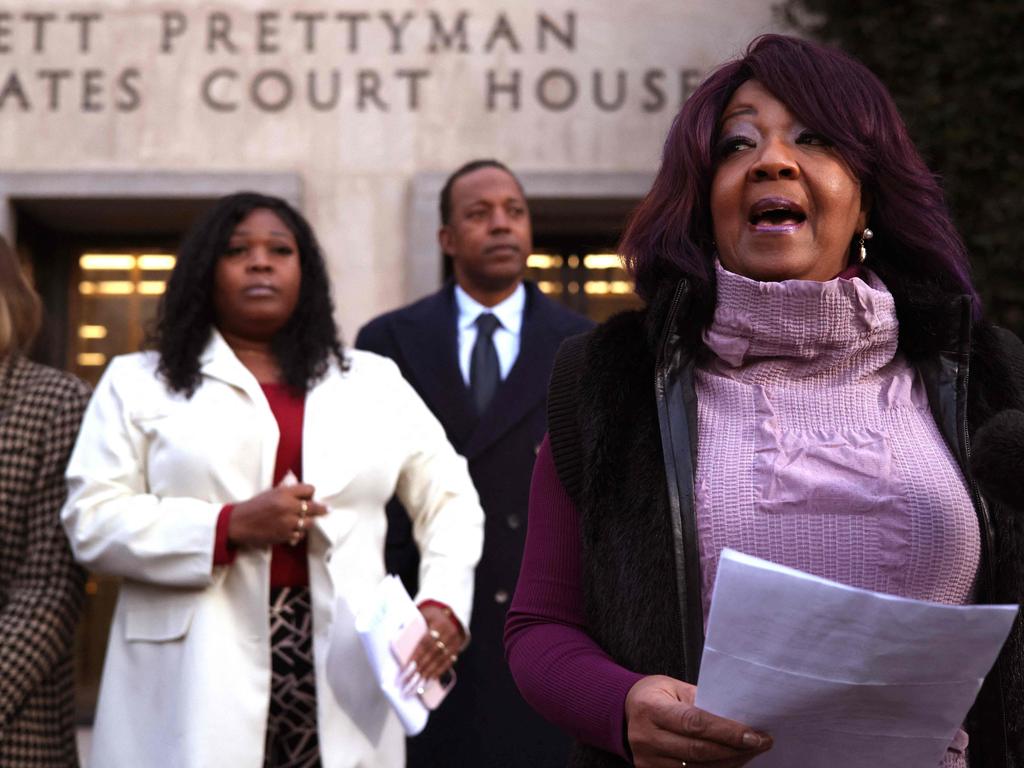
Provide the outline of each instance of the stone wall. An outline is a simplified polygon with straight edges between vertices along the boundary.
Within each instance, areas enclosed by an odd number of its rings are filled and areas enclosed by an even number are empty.
[[[110,1],[91,3],[22,1],[0,5],[0,172],[176,174],[293,174],[301,181],[301,203],[323,242],[334,281],[340,321],[350,336],[369,316],[420,295],[439,279],[440,263],[417,263],[433,250],[408,241],[433,228],[412,197],[462,162],[477,156],[497,156],[528,178],[567,179],[567,187],[585,188],[588,173],[614,191],[617,177],[632,194],[638,176],[655,170],[664,135],[676,109],[708,69],[739,51],[755,34],[772,30],[771,4],[762,0],[432,0],[289,0],[285,2]]]

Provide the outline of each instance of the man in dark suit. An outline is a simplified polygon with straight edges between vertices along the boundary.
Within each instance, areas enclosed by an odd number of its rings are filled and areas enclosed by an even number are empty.
[[[546,429],[546,389],[554,354],[565,337],[586,331],[593,323],[555,304],[523,278],[532,243],[531,224],[525,196],[518,180],[505,166],[491,159],[466,163],[449,177],[441,193],[440,247],[452,261],[455,281],[416,303],[374,319],[359,332],[355,346],[391,357],[442,423],[452,444],[466,458],[486,514],[484,552],[477,570],[470,643],[457,664],[458,683],[421,735],[409,741],[408,768],[544,767],[565,765],[568,753],[568,738],[533,712],[521,698],[505,663],[502,636],[506,610],[517,580],[525,535],[529,486],[535,455]],[[418,557],[407,517],[394,503],[389,510],[387,564],[414,591]]]

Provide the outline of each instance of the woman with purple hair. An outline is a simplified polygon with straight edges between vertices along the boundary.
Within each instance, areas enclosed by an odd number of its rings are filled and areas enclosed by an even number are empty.
[[[970,452],[979,427],[1024,407],[1024,347],[1014,335],[985,323],[969,273],[968,258],[935,178],[920,159],[887,90],[865,67],[839,51],[794,38],[766,34],[752,42],[745,55],[712,73],[684,105],[670,130],[654,185],[632,219],[620,248],[647,308],[615,317],[592,332],[564,343],[553,375],[549,400],[549,435],[537,456],[522,572],[505,631],[509,664],[526,700],[578,739],[572,766],[741,766],[771,748],[771,736],[693,707],[711,593],[720,554],[725,546],[853,586],[947,604],[1020,603],[1024,589],[1021,500],[985,480],[993,472]],[[943,766],[1024,766],[1024,634],[1019,620],[965,723],[947,749]]]

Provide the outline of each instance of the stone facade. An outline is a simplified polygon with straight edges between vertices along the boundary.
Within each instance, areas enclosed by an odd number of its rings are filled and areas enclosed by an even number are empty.
[[[657,165],[662,141],[677,107],[709,68],[739,52],[754,35],[774,29],[770,3],[759,0],[393,0],[302,0],[221,2],[125,0],[27,2],[16,0],[0,6],[0,195],[8,203],[29,188],[43,196],[133,195],[132,190],[173,189],[177,195],[231,191],[236,185],[278,179],[272,190],[295,197],[322,239],[334,282],[340,323],[349,336],[372,315],[423,294],[440,281],[440,262],[432,238],[437,222],[431,198],[446,173],[468,159],[485,155],[502,159],[547,196],[639,196]],[[17,223],[6,205],[0,212],[0,227],[10,237]]]

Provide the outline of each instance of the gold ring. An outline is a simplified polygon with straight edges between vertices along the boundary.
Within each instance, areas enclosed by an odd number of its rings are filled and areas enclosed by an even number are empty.
[[[300,519],[303,519],[307,515],[309,507],[307,500],[300,500]]]
[[[301,533],[305,527],[305,517],[299,517],[296,528],[296,533]]]
[[[431,628],[428,633],[431,638],[436,641],[439,641],[440,637],[439,631],[433,628]]]
[[[458,655],[454,653],[450,655],[450,661],[453,665],[457,662],[458,658]]]
[[[436,642],[436,646],[438,650],[439,650],[443,653],[447,653],[447,646],[443,641],[438,639]]]

